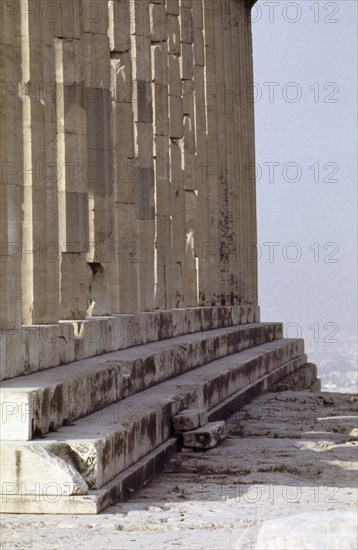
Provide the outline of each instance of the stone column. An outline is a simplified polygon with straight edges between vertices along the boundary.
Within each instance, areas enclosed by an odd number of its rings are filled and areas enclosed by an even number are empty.
[[[217,133],[213,137],[216,142],[218,167],[216,172],[218,199],[216,215],[218,221],[219,235],[219,246],[218,253],[220,277],[218,290],[220,303],[224,305],[230,304],[230,296],[231,286],[229,278],[229,267],[230,254],[232,246],[232,228],[231,203],[232,199],[231,192],[228,180],[228,149],[227,136],[229,132],[230,123],[227,119],[226,113],[227,109],[227,88],[225,78],[225,63],[224,58],[230,57],[230,52],[224,51],[223,37],[224,27],[224,19],[227,12],[227,4],[225,1],[214,5],[213,12],[213,33],[215,64],[215,78],[213,81],[213,88],[211,93],[214,95],[216,106],[216,113]]]
[[[49,323],[57,322],[59,318],[59,260],[57,187],[56,128],[56,108],[53,87],[55,80],[55,60],[52,27],[43,11],[41,2],[25,0],[21,2],[22,81],[24,160],[23,249],[22,278],[23,320],[24,324]]]
[[[206,173],[207,169],[207,132],[206,109],[205,56],[205,51],[203,23],[203,4],[202,0],[192,2],[193,24],[194,81],[195,138],[196,152],[196,161],[195,172],[192,176],[197,186],[197,209],[195,243],[198,256],[198,305],[211,305],[212,300],[211,279],[208,257],[212,250],[209,232],[209,196]],[[186,98],[184,94],[184,103],[186,106]]]
[[[220,256],[220,232],[219,207],[220,201],[218,181],[219,164],[220,158],[218,151],[218,133],[216,91],[218,85],[215,59],[216,55],[215,48],[214,8],[216,4],[203,1],[204,15],[205,62],[205,84],[206,104],[207,142],[207,162],[203,169],[203,185],[207,186],[208,192],[209,214],[209,230],[208,232],[209,240],[206,251],[206,269],[210,270],[211,280],[211,295],[210,297],[211,305],[219,305],[221,301]]]
[[[112,123],[114,194],[113,210],[114,214],[114,231],[113,236],[115,252],[115,258],[112,274],[112,294],[113,312],[120,313],[134,312],[139,310],[139,271],[138,267],[139,257],[139,248],[137,240],[137,196],[138,162],[135,156],[134,131],[134,112],[132,105],[136,100],[136,92],[132,67],[130,21],[133,4],[128,0],[112,0],[109,4],[109,29],[111,56]]]
[[[243,96],[243,69],[242,57],[243,53],[242,46],[242,30],[239,23],[241,15],[240,11],[241,5],[234,0],[231,0],[230,4],[231,22],[231,49],[233,57],[232,68],[234,92],[233,112],[234,126],[234,145],[236,196],[237,197],[234,216],[234,223],[236,235],[236,266],[238,282],[238,294],[240,303],[246,303],[246,299],[245,242],[244,238],[246,215],[245,192],[245,161],[244,149],[245,138]]]
[[[238,112],[238,131],[241,135],[240,144],[240,175],[241,215],[240,232],[241,252],[240,256],[242,268],[242,287],[241,294],[243,303],[257,303],[257,266],[255,261],[250,260],[257,240],[256,229],[255,163],[254,133],[254,113],[253,90],[252,86],[253,80],[252,52],[251,47],[251,32],[250,11],[248,5],[243,3],[237,3],[237,18],[238,24],[236,37],[240,53],[238,67],[238,89],[239,93]]]
[[[173,301],[173,271],[171,201],[169,175],[169,119],[167,42],[168,23],[165,2],[150,2],[150,27],[151,49],[153,112],[154,134],[154,164],[155,198],[155,307],[161,309],[168,309],[172,307]]]
[[[90,245],[86,260],[92,271],[88,314],[99,315],[106,315],[112,313],[112,292],[111,283],[114,254],[112,237],[113,233],[113,168],[111,122],[111,116],[112,104],[110,86],[110,47],[108,33],[109,20],[108,15],[108,5],[101,0],[92,1],[88,0],[88,6],[92,9],[82,10],[82,32],[83,72],[84,80],[87,141],[87,179],[89,202],[89,221]]]
[[[180,62],[182,85],[183,109],[183,139],[181,144],[182,162],[182,169],[184,178],[185,196],[185,221],[186,243],[186,258],[185,293],[187,306],[198,306],[198,265],[197,232],[196,228],[198,211],[198,183],[196,177],[196,161],[195,119],[194,88],[193,78],[194,74],[193,56],[194,52],[193,45],[193,23],[192,0],[181,0],[180,5],[181,40],[181,51]]]
[[[170,144],[169,148],[171,196],[173,263],[173,307],[182,307],[186,306],[185,285],[186,263],[186,241],[185,218],[185,198],[184,179],[182,171],[181,150],[183,135],[183,114],[182,85],[180,71],[181,38],[180,33],[179,2],[172,1],[167,3],[168,31],[168,42],[169,86],[169,130]]]
[[[253,1],[245,7],[244,20],[246,24],[245,40],[246,44],[245,50],[246,54],[246,60],[247,84],[250,91],[250,95],[247,102],[247,110],[248,122],[247,126],[248,138],[248,156],[251,169],[248,190],[248,212],[247,212],[249,224],[249,248],[247,252],[249,267],[249,295],[248,302],[255,305],[258,305],[258,283],[257,246],[257,227],[256,206],[255,149],[254,101],[254,92],[253,85],[254,81],[253,66],[252,35],[251,18],[250,11]]]
[[[21,68],[21,52],[20,25],[21,19],[20,0],[1,5],[0,29],[0,88],[2,92],[0,108],[0,253],[0,330],[14,330],[22,325],[21,272],[22,214],[21,208],[23,195],[22,176],[23,151],[22,146],[22,106],[18,91],[22,79]]]
[[[132,69],[135,97],[132,103],[135,125],[135,155],[138,165],[137,191],[136,195],[137,213],[138,279],[138,303],[140,311],[150,311],[154,309],[154,250],[155,228],[154,197],[153,131],[153,124],[151,56],[149,1],[135,0],[131,4],[131,43]]]
[[[85,95],[82,53],[81,28],[82,24],[79,4],[74,3],[69,11],[69,5],[61,2],[59,11],[61,15],[55,27],[54,38],[56,61],[56,88],[58,92],[57,103],[57,155],[59,170],[58,193],[59,217],[59,240],[61,252],[61,282],[60,315],[62,319],[80,319],[86,317],[90,299],[89,290],[93,273],[86,261],[86,254],[89,250],[89,215],[88,192],[88,172],[86,126]]]
[[[225,301],[226,305],[234,305],[239,303],[239,291],[237,267],[237,234],[235,225],[235,221],[237,214],[236,208],[238,199],[237,192],[237,185],[236,162],[234,151],[235,142],[234,133],[234,104],[235,98],[234,94],[233,63],[233,59],[239,53],[233,51],[231,45],[232,23],[231,2],[227,0],[221,4],[222,43],[223,89],[223,104],[225,131],[225,164],[223,172],[226,188],[226,196],[223,202],[222,209],[225,214],[225,218],[223,224],[224,233],[223,237],[224,247],[223,255],[225,259]]]

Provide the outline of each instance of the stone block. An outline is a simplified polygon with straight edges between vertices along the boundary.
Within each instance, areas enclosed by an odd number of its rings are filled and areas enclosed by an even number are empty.
[[[173,417],[173,425],[174,431],[179,433],[189,431],[205,425],[208,421],[208,413],[206,409],[184,409],[180,413]]]
[[[141,220],[150,220],[154,219],[154,173],[153,168],[145,168],[139,167],[138,172],[137,200],[138,218]],[[142,247],[140,252],[142,255]]]
[[[157,215],[169,216],[171,213],[171,190],[169,176],[169,141],[167,136],[155,136],[155,159],[154,163],[155,169],[155,210]]]
[[[78,322],[73,322],[75,333],[75,360],[78,361],[86,358],[95,356],[103,353],[112,347],[112,331],[109,326],[114,323],[111,318],[90,317]]]
[[[191,333],[199,332],[199,331],[203,330],[203,308],[199,307],[188,307],[187,309],[188,325],[188,332]]]
[[[34,409],[32,395],[27,392],[15,391],[0,392],[0,424],[1,440],[30,440],[32,437],[32,430],[31,426],[33,421],[33,411]]]
[[[203,33],[201,29],[194,28],[193,30],[194,46],[194,65],[200,66],[204,66],[205,64],[205,50]]]
[[[187,309],[185,308],[174,308],[173,311],[173,335],[174,337],[179,336],[188,332],[188,322]]]
[[[177,253],[178,246],[173,247],[173,260],[174,258],[173,267],[173,308],[180,308],[184,307],[185,303],[184,276],[184,267],[185,263],[184,256],[181,252],[179,255]],[[180,258],[184,258],[182,260],[174,260],[178,255]],[[185,240],[183,246],[185,249]]]
[[[61,6],[62,0],[54,0],[53,4],[57,7],[55,13],[61,16],[56,17],[53,23],[53,30],[54,36],[64,38],[72,38],[81,39],[81,27],[82,23],[81,6],[79,2],[76,2],[70,5]],[[49,12],[51,11],[49,7]]]
[[[200,66],[194,66],[195,97],[195,109],[196,131],[203,133],[203,138],[198,143],[202,145],[206,144],[207,140],[207,136],[206,131],[207,131],[206,108],[205,81],[205,71],[204,67]]]
[[[179,14],[179,0],[167,0],[166,3],[167,9],[167,13],[169,14],[178,16]]]
[[[62,253],[61,262],[61,270],[60,315],[61,319],[81,319],[86,317],[89,297],[89,289],[91,278],[91,269],[86,263],[82,253]]]
[[[84,107],[84,89],[82,83],[79,84],[76,83],[72,84],[64,84],[62,89],[63,97],[63,118],[57,118],[57,132],[59,133],[63,132],[76,133],[84,135],[86,134],[86,119]]]
[[[293,373],[281,379],[278,383],[273,386],[273,391],[303,391],[311,388],[317,386],[317,368],[315,364],[311,363],[308,363],[303,366],[299,368]]]
[[[182,93],[182,84],[180,76],[180,65],[179,56],[175,55],[169,55],[169,75],[168,73],[169,79],[169,95],[174,96],[181,97]]]
[[[156,44],[151,46],[152,58],[152,81],[158,84],[168,84],[168,68],[167,47],[166,42],[162,44]]]
[[[130,25],[129,27],[130,18],[131,0],[109,0],[108,4],[109,18],[109,33],[111,51],[119,52],[128,51],[130,48]]]
[[[133,191],[131,193],[132,204],[121,203],[114,209],[115,215],[115,222],[117,230],[115,248],[116,246],[116,257],[117,275],[118,279],[114,278],[114,285],[113,294],[118,297],[118,303],[116,312],[126,313],[138,311],[138,273],[137,267],[139,259],[139,246],[136,233],[137,207],[136,200],[138,176],[136,175],[135,181],[131,183]],[[121,197],[121,186],[118,193]],[[132,174],[129,179],[133,180]]]
[[[86,90],[84,106],[85,105],[87,129],[87,144],[89,148],[100,149],[104,147],[104,130],[103,93],[103,89],[99,88],[87,88]]]
[[[182,83],[183,108],[183,114],[192,116],[192,120],[195,120],[195,116],[194,93],[194,82],[189,80],[184,80]]]
[[[154,142],[154,150],[155,164],[156,180],[160,180],[167,181],[169,180],[169,138],[166,136],[161,136],[155,135]]]
[[[110,49],[108,36],[99,34],[83,33],[82,36],[82,61],[84,80],[84,86],[92,88],[103,88],[109,90],[110,88]]]
[[[181,42],[184,43],[191,44],[193,41],[193,37],[192,14],[192,9],[185,7],[181,7],[180,11],[181,33]]]
[[[155,302],[154,292],[155,288],[154,273],[154,247],[155,233],[154,210],[154,194],[145,200],[147,204],[151,201],[153,202],[147,207],[148,215],[145,211],[146,218],[139,219],[137,223],[137,230],[139,249],[139,311],[153,311]]]
[[[131,0],[130,9],[130,33],[140,36],[147,37],[149,38],[150,30],[149,5],[149,1],[137,0]]]
[[[179,139],[183,137],[183,106],[181,97],[175,96],[169,96],[169,128],[170,126],[169,134],[172,139]]]
[[[144,81],[137,81],[133,83],[133,97],[132,104],[134,116],[134,120],[137,122],[141,122],[152,123],[153,119],[153,115],[152,92],[151,83]]]
[[[181,280],[184,272],[185,252],[185,206],[184,187],[183,176],[181,168],[181,151],[175,141],[171,141],[170,146],[170,170],[171,192],[172,219],[173,225],[173,255],[174,261],[180,263],[176,267],[178,280]],[[179,304],[175,307],[182,307],[183,304]]]
[[[57,83],[71,84],[75,83],[79,84],[83,79],[83,71],[81,58],[82,52],[82,45],[80,40],[71,38],[54,39],[54,49],[56,62],[54,69]]]
[[[133,103],[134,84],[132,74],[132,60],[129,52],[123,52],[121,53],[112,54],[110,63],[111,67],[111,83],[112,101],[119,102]]]
[[[171,194],[170,183],[169,178],[165,180],[163,179],[155,179],[155,211],[158,216],[170,216],[171,212]]]
[[[88,188],[93,196],[100,197],[104,197],[110,194],[110,189],[108,185],[107,186],[108,182],[105,176],[106,172],[105,159],[105,153],[104,149],[88,148],[88,175],[87,173],[88,180]]]
[[[114,183],[114,201],[120,204],[134,204],[136,200],[136,191],[138,179],[138,165],[137,160],[129,159],[118,154],[115,158],[113,179]]]
[[[133,109],[130,103],[116,103],[114,105],[112,121],[112,132],[113,146],[116,156],[114,164],[118,163],[119,158],[134,159],[135,155],[134,138]]]
[[[83,252],[88,251],[89,241],[89,210],[88,197],[87,193],[69,192],[59,192],[59,210],[63,217],[60,220],[60,240],[61,250],[65,252],[69,252],[74,243],[78,243],[79,249]]]
[[[136,136],[135,143],[135,154],[138,161],[138,166],[142,168],[153,168],[153,128],[152,124],[144,122],[138,122],[135,126],[135,132]]]
[[[196,176],[197,166],[197,157],[194,155],[184,150],[184,185],[186,191],[194,191],[198,193],[199,186],[199,182]],[[200,211],[198,207],[197,212],[197,216]]]
[[[165,6],[161,4],[150,4],[149,8],[150,12],[150,38],[152,42],[165,42],[167,37],[167,17],[166,13]]]
[[[108,30],[109,26],[109,13],[108,6],[101,0],[82,0],[81,5],[81,16],[82,26],[83,32],[95,34],[100,35],[107,35]]]
[[[57,138],[57,164],[58,190],[61,192],[69,191],[83,193],[87,192],[88,185],[87,174],[88,161],[87,154],[87,137],[80,134],[58,133]],[[61,228],[61,220],[59,222]]]
[[[191,81],[193,78],[193,51],[192,44],[183,43],[181,46],[181,55],[180,60],[181,76],[182,80],[187,80]]]
[[[135,35],[131,35],[131,42],[132,64],[132,75],[133,81],[144,81],[151,82],[151,75],[152,71],[151,66],[151,45],[149,36]]]
[[[196,29],[203,29],[203,11],[202,0],[194,0],[192,3],[192,12],[193,28]]]
[[[45,443],[42,445],[33,446],[31,443],[27,444],[13,443],[7,442],[2,451],[1,461],[2,479],[3,485],[16,479],[18,486],[26,487],[26,497],[30,494],[30,487],[33,488],[34,494],[39,494],[41,485],[50,497],[55,494],[58,499],[59,492],[62,495],[88,494],[88,485],[82,476],[71,463],[65,453],[64,445],[60,443],[54,442]],[[17,458],[16,462],[14,459],[15,455]]]
[[[194,430],[188,431],[183,433],[183,443],[185,447],[200,449],[209,449],[215,447],[225,436],[225,421],[209,422],[204,426],[201,427]]]
[[[156,209],[157,214],[155,218],[155,246],[156,250],[155,259],[155,301],[156,307],[165,308],[171,307],[172,301],[172,249],[171,245],[172,239],[171,235],[172,231],[170,215],[159,215]],[[156,196],[158,190],[156,188]],[[165,208],[161,208],[162,212]]]
[[[161,84],[153,84],[154,98],[154,134],[159,136],[169,136],[169,127],[168,104],[168,86]]]
[[[167,15],[168,25],[168,30],[167,32],[168,36],[167,40],[168,48],[168,53],[178,55],[180,54],[180,29],[178,17],[174,15]]]
[[[184,156],[184,167],[186,170],[190,170],[192,176],[195,176],[195,171],[194,166],[188,166],[188,156],[194,157],[196,150],[195,136],[194,119],[189,115],[183,115],[183,135],[184,139],[183,142],[184,152],[187,156]]]

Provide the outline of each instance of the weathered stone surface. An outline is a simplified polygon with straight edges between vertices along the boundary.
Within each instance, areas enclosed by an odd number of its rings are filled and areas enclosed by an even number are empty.
[[[168,53],[173,54],[180,55],[180,29],[178,17],[174,15],[169,14],[167,18],[168,24]]]
[[[179,15],[179,0],[168,0],[166,1],[167,7],[167,13],[170,14],[175,15]]]
[[[73,361],[148,342],[192,332],[260,321],[259,307],[245,306],[227,306],[223,308],[197,308],[202,313],[193,317],[191,308],[169,310],[162,312],[154,311],[150,313],[123,314],[102,318],[97,317],[65,322],[54,325],[32,325],[0,332],[1,379],[7,379],[35,372]],[[129,246],[122,244],[118,250],[119,267],[133,267],[136,263],[130,261],[134,252],[134,260],[136,251],[130,244],[134,242],[134,238],[129,240]],[[73,307],[73,298],[69,303],[69,307]],[[162,327],[158,319],[162,319]],[[222,314],[227,310],[227,315]]]
[[[22,491],[26,494],[64,495],[88,494],[88,485],[82,476],[68,460],[64,447],[61,443],[54,442],[41,445],[8,443],[2,449],[0,466],[2,483],[2,493],[11,495],[18,494]]]
[[[108,35],[109,33],[111,51],[121,52],[129,50],[130,46],[130,18],[131,0],[109,0],[108,6],[109,14],[109,28]]]
[[[152,58],[152,79],[155,83],[160,84],[168,84],[168,65],[167,50],[165,42],[164,44],[156,44],[151,46]]]
[[[281,326],[254,326],[246,329],[239,326],[237,330],[227,329],[207,332],[204,339],[202,333],[179,337],[158,343],[148,344],[139,348],[107,354],[102,357],[84,360],[39,373],[3,382],[0,395],[2,403],[0,411],[1,439],[20,440],[30,439],[37,433],[46,433],[52,429],[56,429],[66,422],[74,420],[162,381],[190,370],[230,354],[234,354],[250,347],[280,338]],[[107,333],[113,335],[107,345],[129,347],[142,339],[155,340],[158,336],[155,326],[146,337],[145,326],[137,327],[135,318],[129,317],[128,322],[119,326],[108,321]],[[266,368],[272,368],[273,364],[271,359],[288,360],[303,353],[303,347],[279,340],[276,345],[280,351],[280,356],[274,348],[268,354]],[[97,331],[99,326],[89,324],[83,328],[82,340],[88,339],[99,347],[103,343]],[[215,395],[208,394],[208,398],[214,399],[225,391],[223,384],[225,378],[218,376]],[[266,352],[265,348],[255,350],[257,355],[257,368],[263,368],[260,354]],[[160,326],[161,336],[165,339],[165,328]],[[233,364],[240,363],[240,358],[232,357]],[[164,324],[164,319],[158,316],[160,325]],[[246,373],[241,380],[246,381]]]
[[[225,429],[225,421],[220,421],[216,422],[210,422],[203,426],[194,430],[183,432],[183,443],[185,447],[193,448],[198,449],[209,449],[214,447],[226,436],[224,435]]]
[[[50,500],[29,495],[25,498],[7,496],[2,501],[3,509],[11,513],[2,515],[3,548],[11,550],[26,539],[29,547],[38,550],[47,550],[50,543],[70,550],[78,545],[78,538],[90,549],[134,546],[139,549],[176,548],[178,544],[178,532],[187,549],[202,548],[205,535],[205,547],[214,550],[221,547],[245,550],[250,546],[260,548],[266,545],[291,548],[296,539],[298,548],[315,546],[318,532],[321,537],[316,548],[355,548],[357,531],[356,498],[356,447],[348,434],[356,426],[356,396],[328,393],[317,395],[308,392],[287,392],[278,399],[276,394],[265,395],[241,410],[226,422],[230,437],[213,449],[204,452],[177,453],[168,460],[164,472],[134,494],[129,489],[137,489],[136,480],[143,479],[138,470],[146,470],[148,479],[156,470],[153,464],[154,452],[116,478],[101,491],[90,491],[85,497],[79,495]],[[116,504],[100,515],[83,517],[76,514],[96,514],[104,504],[111,503],[110,491],[115,493]],[[247,421],[255,429],[262,422],[262,431],[240,435]],[[344,437],[331,429],[345,421]],[[68,517],[45,515],[39,518],[38,513],[66,513]],[[33,515],[20,517],[13,514],[24,509]],[[160,468],[165,459],[163,446],[158,451],[164,459],[158,461]],[[127,492],[119,489],[127,478]],[[130,493],[132,498],[127,502],[121,501]],[[308,445],[303,453],[301,444]]]
[[[168,136],[169,132],[168,100],[168,89],[167,85],[163,84],[153,84],[154,94],[154,132],[156,136]],[[165,140],[168,142],[168,139]]]
[[[289,517],[274,519],[264,522],[260,529],[256,545],[257,550],[280,550],[286,547],[293,549],[311,548],[318,550],[339,550],[343,548],[350,550],[355,550],[357,543],[357,537],[356,533],[357,525],[357,519],[356,514],[352,511],[341,512],[333,511],[294,514]]]
[[[85,479],[90,488],[103,488],[106,495],[105,484],[114,479],[121,472],[168,439],[171,431],[171,418],[180,409],[197,407],[203,405],[213,410],[214,414],[227,414],[224,401],[222,405],[222,396],[216,395],[213,402],[210,398],[210,392],[198,382],[205,372],[206,385],[217,386],[217,377],[204,366],[192,373],[188,373],[182,376],[178,385],[177,379],[167,381],[114,404],[79,420],[75,424],[63,427],[56,434],[55,442],[39,440],[22,445],[21,449],[30,449],[30,453],[38,453],[52,464],[52,454],[60,455],[59,471],[55,478],[63,479],[61,471],[68,472],[68,461],[73,465],[80,476],[70,467],[71,479]],[[216,440],[222,437],[224,422],[215,422],[206,425],[209,429],[201,428],[184,434],[184,445],[196,447],[200,445],[213,446]],[[262,384],[266,382],[267,388],[278,378],[286,375],[288,369],[296,369],[295,360],[277,367],[277,360],[273,364],[273,371],[256,380],[241,390],[242,402],[246,404],[255,395],[252,391],[257,385],[257,392],[262,391]],[[8,442],[2,458],[14,462],[19,443]],[[12,496],[21,494],[20,486],[14,483]],[[78,488],[74,489],[81,494],[87,493],[87,487]],[[225,395],[230,394],[234,389],[228,385],[225,390]],[[11,476],[5,479],[8,484],[15,479]],[[230,372],[226,371],[225,377],[230,380]],[[49,449],[54,452],[49,453],[47,445],[55,445]],[[21,476],[16,478],[17,484],[22,481]],[[191,440],[190,435],[201,430],[200,434],[193,435]],[[120,447],[122,452],[118,453]]]
[[[72,3],[56,0],[46,7],[42,0],[15,0],[3,3],[0,19],[0,86],[3,92],[0,113],[0,302],[0,340],[2,392],[1,437],[15,442],[7,447],[4,471],[16,485],[8,501],[11,511],[33,511],[36,494],[23,507],[20,481],[33,482],[30,464],[38,450],[38,467],[62,489],[72,479],[70,493],[82,494],[68,511],[96,511],[128,492],[128,478],[137,488],[165,459],[172,415],[186,407],[208,408],[210,420],[221,420],[235,407],[270,388],[305,387],[319,389],[315,368],[307,363],[302,341],[283,342],[281,324],[260,324],[257,291],[257,262],[241,257],[237,250],[256,242],[255,188],[253,176],[238,185],[230,167],[255,166],[253,102],[228,101],[224,92],[239,86],[249,90],[253,77],[249,5],[243,1],[209,2],[197,0],[87,0]],[[129,396],[135,405],[133,426],[124,421]],[[106,487],[102,495],[87,492],[89,487]],[[124,417],[112,423],[113,405]],[[40,435],[44,437],[28,445],[17,443]],[[59,428],[53,441],[47,434]],[[56,511],[64,511],[61,499]],[[44,511],[43,498],[37,511]],[[126,354],[118,351],[135,347]]]
[[[315,364],[311,363],[308,363],[294,373],[283,379],[273,388],[277,391],[286,391],[290,390],[297,391],[301,391],[308,388],[312,388],[313,384],[317,384],[317,368]],[[319,387],[315,386],[318,390],[319,392]]]
[[[165,6],[162,4],[153,4],[153,2],[150,6],[150,37],[152,42],[161,42],[166,40],[167,36],[167,20]]]
[[[182,411],[173,418],[173,427],[175,432],[183,432],[195,429],[206,424],[208,420],[208,415],[206,409],[187,409]]]

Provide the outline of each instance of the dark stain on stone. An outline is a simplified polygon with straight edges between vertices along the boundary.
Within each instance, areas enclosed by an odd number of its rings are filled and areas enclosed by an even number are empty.
[[[15,453],[15,458],[16,472],[16,476],[17,484],[19,484],[21,472],[21,452],[18,450],[16,450]]]

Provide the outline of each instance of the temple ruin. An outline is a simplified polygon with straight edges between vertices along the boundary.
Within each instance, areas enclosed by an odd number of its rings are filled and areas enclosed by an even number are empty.
[[[0,277],[1,425],[2,452],[1,475],[2,510],[17,513],[94,513],[128,495],[156,473],[177,444],[171,417],[187,407],[207,410],[209,420],[222,419],[260,393],[293,380],[305,387],[318,387],[315,366],[307,362],[302,340],[283,339],[281,323],[260,323],[257,282],[254,114],[252,46],[250,15],[252,0],[6,0],[0,6],[0,86],[1,90],[0,199],[1,210]]]

